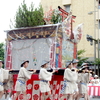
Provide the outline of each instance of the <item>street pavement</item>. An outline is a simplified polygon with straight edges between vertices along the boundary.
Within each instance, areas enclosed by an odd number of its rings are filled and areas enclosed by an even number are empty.
[[[100,100],[100,97],[93,97],[95,98],[90,98],[90,100]],[[4,95],[2,99],[0,99],[1,100],[8,100],[9,96],[8,97],[7,99],[4,99]],[[82,100],[84,100],[84,98],[79,99]]]
[[[90,100],[100,100],[100,97],[93,97],[95,98],[90,98]],[[79,99],[82,100],[84,100],[84,98]]]
[[[8,100],[9,96],[8,94],[7,99],[5,99],[4,95],[2,98],[3,99],[0,99],[0,100],[4,100]]]

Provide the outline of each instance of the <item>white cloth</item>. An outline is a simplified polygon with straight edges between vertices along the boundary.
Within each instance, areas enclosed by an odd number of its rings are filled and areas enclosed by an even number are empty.
[[[47,71],[45,68],[41,68],[40,71],[39,75],[40,83],[40,91],[43,92],[49,92],[50,90],[50,86],[49,81],[51,81],[52,75],[52,73]],[[40,80],[45,80],[49,82],[44,82]]]
[[[78,78],[77,73],[78,72],[72,71],[70,70],[72,69],[66,68],[64,72],[64,79],[66,79],[71,82],[76,82],[77,80],[77,76]]]
[[[43,38],[39,39],[27,39],[19,41],[12,41],[12,69],[20,70],[18,69],[20,69],[20,65],[23,60],[29,60],[29,64],[28,69],[35,69],[40,70],[40,67],[43,60],[48,61],[50,57],[49,52],[50,47],[51,43],[53,43],[49,41],[49,39],[53,40],[51,39],[53,38]],[[41,27],[40,30],[37,31],[41,31]]]
[[[68,80],[66,82],[66,86],[64,90],[63,94],[70,94],[74,93],[77,88],[77,86],[76,82],[78,77],[77,72],[73,71],[70,70],[72,69],[67,68],[66,70],[65,68],[64,75],[64,80]]]
[[[0,69],[0,74],[1,72],[1,67]]]
[[[88,89],[88,87],[87,86],[90,80],[90,73],[80,73],[80,78],[79,91],[81,94],[87,93]]]
[[[24,91],[22,92],[26,91],[26,81],[32,77],[30,76],[34,73],[33,72],[29,72],[26,68],[22,67],[21,67],[19,72],[17,80],[19,79],[20,80],[23,82],[25,82],[25,84],[22,84],[18,81],[16,81],[15,90],[18,91]]]
[[[9,70],[6,70],[2,68],[0,68],[0,82],[3,83],[6,78],[7,81],[8,78]],[[4,88],[1,84],[0,86],[0,91],[3,91],[4,89]]]
[[[5,90],[12,89],[13,89],[14,82],[13,81],[13,76],[14,75],[10,74],[8,75],[8,79],[5,79],[4,82],[5,83],[7,84],[3,85]]]
[[[50,90],[50,85],[48,81],[48,83],[40,81],[40,91],[43,92],[49,92]]]
[[[29,72],[26,68],[22,67],[21,67],[19,72],[18,75],[18,79],[19,79],[25,82],[29,79],[30,79],[32,74],[33,74],[33,72]]]
[[[15,90],[16,91],[20,91],[25,92],[26,90],[26,84],[22,84],[18,81],[16,81]]]
[[[52,75],[52,73],[47,71],[45,68],[41,68],[40,71],[39,75],[39,79],[50,81],[51,81]]]

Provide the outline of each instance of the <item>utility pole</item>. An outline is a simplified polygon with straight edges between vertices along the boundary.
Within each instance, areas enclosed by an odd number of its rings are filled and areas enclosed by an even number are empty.
[[[96,40],[96,1],[94,0],[94,37]],[[94,61],[96,61],[96,41],[94,41]],[[96,65],[94,63],[94,70],[96,74]]]
[[[98,44],[98,41],[100,41],[87,34],[86,38],[88,42],[89,41],[91,46],[92,44],[93,46],[93,41],[94,43],[94,61],[96,61],[96,44]],[[94,63],[94,70],[96,74],[96,65]]]
[[[94,0],[94,11],[90,11],[88,14],[90,15],[94,13],[94,40],[97,40],[95,41],[94,42],[94,60],[95,62],[97,57],[99,62],[100,57],[99,54],[100,56],[99,47],[100,49],[99,43],[100,45],[100,40],[99,36],[100,38],[99,34],[99,30],[100,26],[99,21],[100,21],[99,16],[99,10],[100,12],[99,5],[99,0]],[[98,65],[98,76],[99,74],[99,63]],[[96,65],[94,65],[95,71],[96,74]],[[97,47],[96,45],[97,43]],[[97,49],[96,50],[96,48],[97,48]]]
[[[99,21],[99,0],[98,1],[98,5],[97,3],[98,11],[98,61],[100,59],[99,54],[99,26],[100,28]],[[98,64],[98,77],[99,75],[99,62]]]

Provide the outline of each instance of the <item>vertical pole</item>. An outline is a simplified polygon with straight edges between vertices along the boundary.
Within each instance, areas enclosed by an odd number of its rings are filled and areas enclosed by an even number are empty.
[[[98,10],[99,4],[99,0],[98,1],[98,6],[97,4],[98,14],[98,62],[99,60],[99,8]],[[99,75],[99,62],[98,64],[98,77]]]
[[[96,39],[96,6],[95,8],[96,4],[96,1],[94,0],[94,39]],[[94,63],[96,60],[96,42],[94,40]],[[96,74],[96,65],[94,65],[94,70]]]

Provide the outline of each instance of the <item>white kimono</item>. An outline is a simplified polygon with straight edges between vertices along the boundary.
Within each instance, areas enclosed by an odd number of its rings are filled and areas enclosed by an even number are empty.
[[[11,89],[12,91],[14,83],[13,80],[13,76],[14,75],[10,74],[8,75],[8,79],[5,79],[4,82],[5,83],[7,84],[4,84],[4,89],[6,90]]]
[[[15,87],[16,92],[17,91],[21,91],[25,92],[26,90],[26,81],[32,77],[30,76],[34,73],[33,72],[29,72],[26,68],[22,67],[21,66],[18,76]]]
[[[90,73],[80,73],[80,81],[79,92],[82,94],[87,93],[87,88],[88,90],[87,84],[89,83],[90,79]]]
[[[70,70],[72,69],[66,68],[64,72],[64,82],[66,85],[63,89],[62,87],[63,91],[62,93],[65,94],[71,94],[75,92],[75,90],[77,87],[76,83],[77,79],[77,72],[73,71]]]
[[[9,71],[10,70],[6,70],[2,68],[0,68],[0,91],[3,91],[4,89],[3,85],[1,84],[5,81],[3,80],[6,80],[8,79]]]
[[[47,71],[45,68],[41,68],[40,71],[39,75],[40,83],[40,91],[43,92],[49,92],[50,91],[49,82],[50,80],[51,82],[52,74],[52,73]]]

